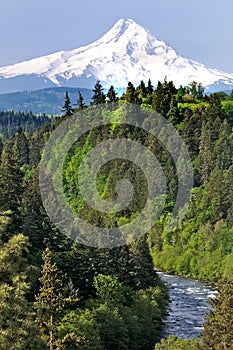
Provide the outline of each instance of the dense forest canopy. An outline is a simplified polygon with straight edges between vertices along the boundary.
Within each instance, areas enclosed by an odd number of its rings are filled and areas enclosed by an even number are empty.
[[[101,168],[97,182],[98,191],[107,201],[116,197],[115,184],[120,179],[132,179],[135,192],[131,204],[119,213],[101,215],[85,204],[76,180],[80,164],[87,151],[103,140],[128,137],[139,142],[156,154],[167,179],[167,193],[164,210],[150,231],[129,244],[109,249],[91,247],[76,243],[60,232],[51,222],[43,206],[39,185],[39,164],[47,141],[57,126],[78,112],[77,117],[89,111],[81,92],[77,97],[76,106],[71,105],[68,90],[65,96],[62,117],[49,122],[45,116],[33,118],[30,114],[23,115],[12,112],[2,112],[0,119],[1,132],[4,136],[1,144],[0,183],[0,269],[1,273],[0,300],[0,348],[4,350],[15,349],[114,349],[172,349],[229,349],[232,332],[232,290],[229,286],[232,280],[233,244],[232,189],[233,159],[233,104],[232,97],[221,93],[205,96],[201,85],[194,82],[187,87],[176,88],[173,83],[165,80],[154,88],[150,82],[142,82],[137,88],[130,82],[125,93],[119,98],[113,86],[104,94],[102,85],[98,80],[93,90],[92,108],[100,105],[105,116],[112,118],[112,125],[90,131],[81,137],[70,150],[63,165],[63,182],[65,195],[73,212],[99,226],[116,227],[133,219],[143,208],[148,190],[143,172],[132,164],[120,159],[108,163]],[[173,337],[160,343],[162,321],[165,315],[168,299],[167,291],[156,274],[154,267],[169,272],[219,282],[220,294],[213,306],[213,311],[205,321],[203,338],[196,340],[183,340]],[[177,181],[175,165],[165,147],[147,132],[124,125],[122,109],[126,102],[141,106],[146,111],[141,116],[144,123],[147,110],[161,113],[179,132],[188,147],[193,167],[194,181],[189,208],[178,227],[168,231],[166,224],[170,217],[177,195]],[[216,324],[225,331],[215,331]],[[118,103],[113,110],[111,103]],[[225,309],[225,317],[221,316]]]

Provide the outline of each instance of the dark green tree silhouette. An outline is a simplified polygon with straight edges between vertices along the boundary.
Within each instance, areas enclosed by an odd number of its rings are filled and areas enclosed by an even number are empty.
[[[84,98],[80,91],[78,92],[78,96],[77,105],[79,110],[83,110],[85,107]]]
[[[134,103],[136,102],[135,93],[135,89],[134,85],[130,82],[129,82],[126,90],[124,98],[126,102],[130,103]]]
[[[107,96],[109,102],[112,103],[117,102],[118,100],[117,94],[114,88],[114,86],[111,86],[108,91]]]
[[[148,83],[146,89],[147,96],[148,95],[152,95],[154,91],[154,88],[150,79],[149,78]]]
[[[2,239],[6,242],[16,232],[20,232],[22,229],[22,217],[21,213],[22,203],[22,197],[24,186],[24,174],[21,169],[20,164],[19,157],[19,153],[13,139],[11,139],[4,144],[1,160],[0,169],[0,186],[1,190],[0,203],[0,212],[6,212],[11,219],[7,229],[4,232]]]
[[[153,95],[152,106],[152,107],[156,112],[160,113],[164,116],[167,117],[167,115],[171,107],[171,103],[172,101],[173,95],[177,93],[177,91],[172,81],[169,82],[165,79],[163,83],[159,81],[156,89]]]
[[[103,91],[104,91],[104,89],[99,80],[98,79],[94,87],[93,92],[94,93],[92,97],[93,103],[95,105],[104,104],[106,100],[106,97]]]
[[[66,91],[65,96],[65,100],[64,104],[62,108],[62,112],[63,112],[65,117],[70,117],[73,113],[73,108],[71,107],[71,103],[68,91]]]

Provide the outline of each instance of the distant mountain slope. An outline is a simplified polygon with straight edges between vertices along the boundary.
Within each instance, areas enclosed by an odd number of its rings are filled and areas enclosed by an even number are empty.
[[[92,90],[88,89],[76,88],[54,87],[56,88],[47,88],[39,90],[35,90],[3,94],[0,95],[0,109],[5,111],[10,110],[25,112],[31,111],[36,114],[47,114],[60,115],[62,107],[64,104],[64,95],[66,90],[68,90],[72,105],[73,104],[77,103],[78,95],[78,91],[80,91],[84,97],[85,104],[89,104],[90,101],[93,94]]]
[[[89,45],[85,46],[69,51],[60,51],[46,56],[35,58],[31,60],[0,68],[0,92],[7,91],[13,91],[25,89],[36,89],[44,87],[61,86],[79,86],[91,88],[96,80],[96,78],[100,79],[104,86],[108,87],[112,84],[116,87],[125,87],[129,81],[137,84],[142,80],[146,81],[150,78],[154,84],[159,80],[163,80],[166,75],[168,80],[173,80],[176,85],[186,85],[193,81],[201,82],[205,86],[211,85],[213,90],[215,85],[224,85],[225,91],[228,86],[233,87],[233,74],[225,73],[215,69],[211,69],[200,63],[178,55],[176,51],[164,42],[158,39],[147,30],[130,19],[121,19],[102,37]]]

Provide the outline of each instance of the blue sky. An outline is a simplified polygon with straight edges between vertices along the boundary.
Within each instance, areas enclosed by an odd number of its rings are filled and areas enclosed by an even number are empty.
[[[217,68],[233,73],[233,0],[216,1],[210,0],[197,0],[193,1],[181,0],[147,0],[143,1],[135,0],[97,0],[93,1],[87,0],[0,0],[0,67],[5,65],[62,50],[69,50],[94,41],[105,33],[120,18],[131,18],[151,31],[157,38],[165,41],[176,49],[178,53],[201,62],[212,68]]]

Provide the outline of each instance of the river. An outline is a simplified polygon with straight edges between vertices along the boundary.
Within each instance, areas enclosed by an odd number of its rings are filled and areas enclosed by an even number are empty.
[[[216,291],[209,285],[203,284],[195,280],[176,276],[158,272],[158,273],[167,286],[169,291],[170,301],[169,310],[169,314],[166,319],[162,336],[165,338],[172,334],[176,334],[182,338],[189,338],[198,337],[202,331],[202,324],[205,316],[210,309],[210,305],[207,299],[216,297]]]

